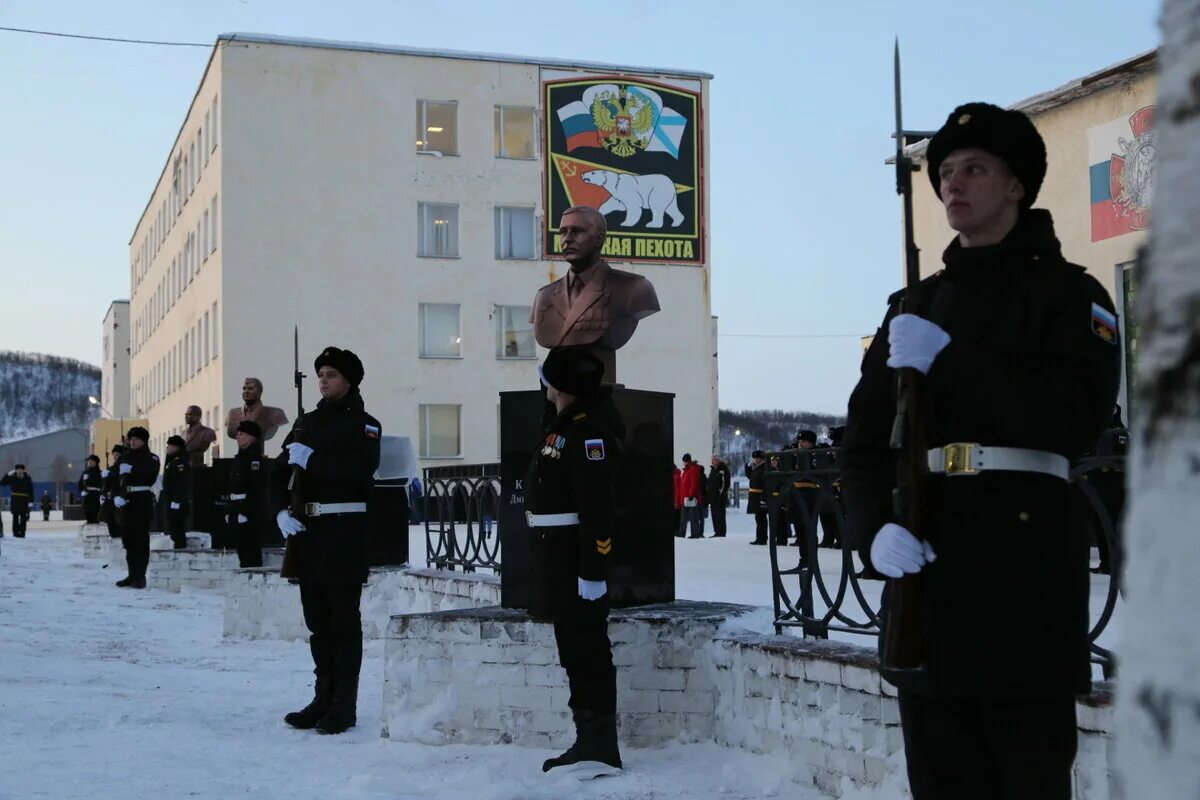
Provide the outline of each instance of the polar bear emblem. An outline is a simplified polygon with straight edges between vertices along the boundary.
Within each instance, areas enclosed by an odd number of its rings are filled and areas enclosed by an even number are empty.
[[[581,176],[584,182],[603,188],[611,196],[598,208],[601,214],[606,215],[614,211],[625,211],[626,217],[620,224],[625,227],[635,226],[641,217],[643,208],[651,211],[651,219],[644,227],[651,228],[662,228],[664,214],[670,218],[672,227],[683,225],[684,217],[677,204],[677,194],[674,182],[668,176],[661,174],[638,175],[618,173],[610,170],[598,169],[586,172]]]

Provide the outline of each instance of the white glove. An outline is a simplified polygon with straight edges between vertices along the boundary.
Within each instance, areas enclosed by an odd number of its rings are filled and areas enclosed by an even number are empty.
[[[286,446],[289,453],[289,462],[302,468],[306,468],[307,463],[313,452],[313,449],[301,443],[294,442]]]
[[[133,469],[131,464],[124,463],[119,466],[119,475],[126,475],[131,473]]]
[[[128,503],[124,498],[120,496],[113,497],[113,505],[119,508],[124,506]]]
[[[304,524],[292,516],[288,510],[284,509],[279,512],[276,518],[278,526],[285,540],[289,537],[305,530]]]
[[[578,592],[580,597],[585,600],[592,601],[598,600],[606,594],[607,590],[606,581],[591,581],[580,578],[578,580]]]
[[[102,478],[107,478],[109,474],[109,469],[105,469],[100,472],[102,473],[101,474]]]
[[[886,365],[892,368],[910,367],[927,374],[935,358],[951,341],[949,334],[939,326],[921,317],[911,314],[900,314],[892,319],[889,326],[889,357]]]
[[[179,510],[180,508],[180,503],[176,502],[171,502],[170,505],[170,509],[173,510]]]
[[[899,578],[907,573],[911,574],[919,572],[925,565],[936,560],[936,555],[928,541],[923,542],[917,539],[905,527],[892,523],[887,523],[880,529],[871,545],[870,560],[877,571],[891,578]]]
[[[242,524],[247,523],[248,519],[245,515],[239,514],[237,516],[237,523]]]
[[[16,474],[16,470],[14,469],[15,470],[11,470],[6,474],[9,476],[15,476]]]

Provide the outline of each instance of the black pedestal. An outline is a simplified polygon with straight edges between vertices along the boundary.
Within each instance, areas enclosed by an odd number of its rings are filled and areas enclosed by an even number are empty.
[[[409,507],[407,495],[407,479],[375,480],[368,508],[368,557],[370,566],[400,565],[408,562],[409,550]]]
[[[608,585],[614,608],[673,601],[675,597],[672,459],[673,447],[673,395],[618,387],[612,396],[627,428],[618,468],[616,520],[613,535],[613,562]],[[523,483],[532,453],[542,444],[546,401],[542,391],[501,392],[501,496],[500,514],[502,607],[527,608],[529,572],[529,530],[525,521]]]

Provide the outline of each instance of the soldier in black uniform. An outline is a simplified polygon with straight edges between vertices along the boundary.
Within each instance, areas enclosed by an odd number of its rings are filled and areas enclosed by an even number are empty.
[[[99,520],[100,502],[103,489],[103,480],[99,465],[100,461],[98,456],[92,454],[87,457],[85,470],[81,474],[78,484],[78,488],[85,517],[85,524],[97,524]]]
[[[191,469],[185,445],[185,441],[181,436],[173,435],[166,442],[166,459],[163,465],[163,482],[160,500],[164,505],[167,532],[172,540],[174,549],[187,549],[186,537],[187,517],[190,491]]]
[[[123,516],[112,502],[119,493],[120,481],[116,466],[124,452],[125,448],[122,444],[115,444],[111,450],[112,465],[101,471],[101,476],[103,483],[100,517],[106,524],[111,538],[123,540]]]
[[[40,505],[43,515],[43,521],[49,521],[49,516],[53,506],[53,502],[48,493],[48,491],[44,491],[40,501]]]
[[[123,525],[122,537],[126,553],[128,576],[116,582],[116,586],[141,589],[146,587],[146,570],[148,565],[150,529],[154,515],[155,498],[153,494],[153,485],[157,479],[160,469],[159,457],[148,450],[149,432],[144,428],[136,425],[127,432],[128,446],[109,474],[116,473],[119,481],[118,491],[113,498],[113,505],[119,510]]]
[[[889,578],[920,571],[923,579],[924,667],[915,676],[884,674],[897,687],[913,799],[981,797],[1028,800],[1069,798],[1077,739],[1075,696],[1091,689],[1088,638],[1088,543],[1069,521],[1069,465],[1092,445],[1109,420],[1118,389],[1120,346],[1115,313],[1109,295],[1083,268],[1064,261],[1048,211],[1030,209],[1046,172],[1045,147],[1032,122],[1021,113],[976,102],[956,109],[927,147],[928,173],[957,237],[944,252],[945,269],[920,283],[916,313],[888,312],[863,361],[861,379],[850,400],[843,485],[862,557]],[[919,409],[929,429],[930,521],[921,541],[895,521],[892,502],[897,461],[888,444],[896,408],[896,369],[908,367],[924,374],[926,407]]]
[[[530,593],[529,614],[534,619],[553,622],[560,662],[567,674],[576,740],[566,752],[543,763],[543,771],[584,762],[600,771],[621,768],[616,726],[616,674],[606,625],[611,602],[606,586],[613,544],[616,462],[626,430],[607,389],[601,387],[604,364],[582,346],[552,349],[539,372],[555,414],[535,452],[524,483],[527,521],[531,528]]]
[[[706,490],[708,503],[711,510],[714,531],[713,538],[723,538],[726,534],[726,509],[730,484],[730,471],[728,465],[716,455],[713,455]]]
[[[747,513],[755,515],[756,533],[751,545],[766,545],[768,532],[768,515],[766,499],[764,495],[765,485],[765,473],[767,469],[763,450],[755,450],[752,454],[752,462],[745,465],[744,471],[749,483],[747,503]]]
[[[300,593],[316,675],[314,699],[303,709],[286,715],[284,720],[293,727],[331,734],[341,733],[356,724],[357,691],[362,657],[362,636],[359,604],[368,573],[367,541],[368,533],[367,503],[380,457],[381,423],[366,412],[359,386],[365,374],[360,359],[350,351],[327,346],[313,362],[322,399],[314,410],[297,420],[284,443],[286,454],[273,461],[270,474],[270,507],[284,538],[299,536],[292,547],[298,547]],[[289,478],[293,465],[302,469],[303,519],[297,519],[289,513]]]
[[[243,420],[237,424],[235,437],[239,449],[228,474],[227,513],[227,524],[234,533],[240,567],[262,567],[261,528],[263,472],[268,464],[263,455],[262,432],[258,423],[248,420]]]
[[[10,487],[10,508],[12,515],[12,527],[14,537],[25,538],[32,500],[33,490],[33,483],[31,477],[27,474],[25,464],[16,464],[12,470],[0,479],[0,487],[5,486]]]

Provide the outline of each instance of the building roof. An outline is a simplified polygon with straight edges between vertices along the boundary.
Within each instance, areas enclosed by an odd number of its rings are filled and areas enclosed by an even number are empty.
[[[248,33],[221,33],[217,38],[207,63],[159,174],[131,233],[128,244],[132,246],[160,183],[168,168],[196,99],[204,83],[218,47],[232,43],[247,44],[251,43],[395,54],[440,58],[529,64],[533,65],[622,72],[649,75],[662,75],[700,79],[713,79],[713,74],[699,71],[618,65],[598,62],[576,61],[442,49],[430,49],[367,43]]]
[[[217,36],[217,41],[268,44],[406,55],[422,57],[514,63],[564,68],[611,71],[652,75],[664,75],[702,79],[713,79],[713,74],[702,71],[622,65],[604,63],[442,49],[411,47],[358,42],[352,42],[251,33],[224,33]]]
[[[1090,95],[1129,81],[1153,71],[1156,65],[1158,50],[1147,51],[1071,81],[1054,89],[1034,95],[1010,105],[1009,109],[1022,111],[1032,117]],[[914,158],[920,159],[927,148],[929,140],[925,139],[908,146],[905,151]],[[886,163],[895,164],[893,156],[886,159]]]
[[[14,439],[5,440],[0,443],[0,448],[16,445],[27,445],[41,439],[59,436],[69,432],[74,432],[83,435],[86,443],[89,436],[88,428],[81,426],[69,426],[59,429]]]

